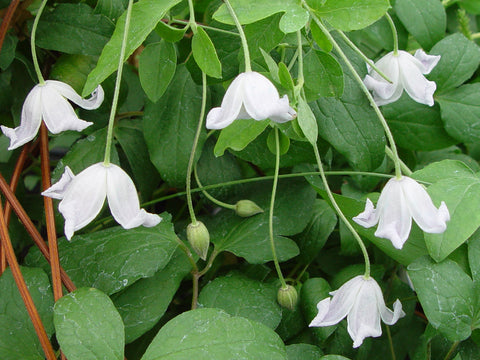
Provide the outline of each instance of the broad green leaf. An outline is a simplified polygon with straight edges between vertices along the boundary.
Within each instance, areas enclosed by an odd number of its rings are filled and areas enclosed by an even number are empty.
[[[200,294],[198,302],[202,307],[222,309],[232,316],[240,316],[248,319],[257,321],[273,329],[277,327],[280,322],[282,315],[282,311],[277,301],[277,287],[273,284],[263,283],[259,281],[250,279],[242,275],[233,273],[224,277],[218,277],[203,288]]]
[[[472,277],[474,281],[480,281],[480,231],[477,230],[468,240],[468,253],[469,267],[471,271]]]
[[[291,344],[286,347],[287,353],[287,360],[318,360],[323,353],[320,348],[314,345],[303,343],[299,343],[295,344]]]
[[[173,186],[184,187],[188,163],[196,130],[198,124],[202,98],[202,87],[195,84],[185,66],[179,66],[172,81],[164,94],[157,103],[147,102],[146,104],[143,122],[144,133],[151,160],[159,172],[163,180]],[[206,137],[206,130],[202,129],[196,151],[196,160],[199,156]]]
[[[261,50],[269,52],[281,42],[285,35],[279,28],[279,23],[281,14],[276,14],[265,19],[260,20],[251,24],[246,25],[244,29],[245,35],[247,39],[251,58],[253,60],[262,56]]]
[[[162,213],[162,223],[153,228],[139,227],[127,231],[120,227],[115,227],[83,235],[75,235],[70,242],[63,238],[59,239],[59,251],[61,264],[76,286],[85,286],[97,288],[110,295],[123,289],[141,278],[153,276],[159,270],[167,265],[177,245],[175,238],[176,236],[168,213]],[[38,250],[29,254],[28,263],[39,265],[46,264]]]
[[[193,35],[192,44],[192,48],[193,56],[197,64],[203,72],[204,72],[209,76],[217,78],[222,78],[222,67],[217,55],[215,48],[211,40],[206,32],[200,27],[197,28],[197,33]]]
[[[126,9],[128,1],[126,0],[98,0],[94,10],[95,13],[101,14],[111,19],[115,22],[116,20],[123,12]]]
[[[136,339],[152,328],[160,319],[164,315],[183,279],[191,271],[191,265],[183,251],[177,249],[173,255],[169,263],[162,269],[158,271],[151,277],[140,279],[123,291],[113,295],[112,300],[121,316],[125,327],[125,339],[127,344]]]
[[[445,124],[445,128],[449,135],[459,141],[466,142],[478,142],[480,139],[480,129],[478,125],[478,120],[480,117],[480,83],[474,83],[465,85],[442,94],[437,99],[440,105],[442,119]]]
[[[184,36],[188,26],[184,26],[186,27],[180,29],[169,25],[163,22],[164,21],[159,21],[156,27],[155,28],[155,32],[163,39],[170,42],[177,42],[181,40]]]
[[[438,329],[445,337],[451,341],[462,341],[469,337],[473,328],[479,327],[478,300],[478,289],[469,276],[463,272],[461,268],[454,261],[446,260],[441,263],[436,263],[424,256],[411,264],[408,268],[408,273],[412,281],[418,296],[420,302],[431,325]]]
[[[432,183],[442,180],[452,178],[467,178],[469,177],[476,178],[476,176],[472,170],[464,163],[460,161],[456,160],[450,160],[445,160],[440,161],[436,162],[433,162],[427,166],[419,170],[414,172],[411,177],[417,180]]]
[[[396,14],[410,34],[419,42],[422,48],[428,50],[444,36],[446,28],[446,13],[442,3],[435,0],[396,0],[394,7]]]
[[[18,41],[18,37],[7,34],[4,39],[0,54],[0,67],[2,70],[6,70],[10,65],[14,59],[15,57],[15,53]]]
[[[350,360],[349,358],[339,355],[324,355],[326,356],[322,356],[319,360]]]
[[[313,39],[322,50],[328,53],[333,50],[333,45],[327,37],[319,27],[315,21],[310,22],[310,28]]]
[[[240,37],[235,34],[226,33],[215,31],[211,31],[207,29],[207,31],[217,51],[218,57],[222,65],[222,79],[231,79],[237,76],[239,72],[239,68],[244,66],[243,57],[239,55],[241,50],[241,44]],[[231,29],[230,29],[230,31],[236,31]]]
[[[175,73],[177,58],[174,45],[173,44],[162,40],[161,42],[148,44],[142,52],[139,58],[139,76],[142,87],[150,100],[153,102],[157,102],[164,93],[171,81]]]
[[[460,0],[456,2],[459,4],[460,8],[461,7],[467,11],[472,14],[480,14],[480,2],[479,4],[477,0]]]
[[[95,14],[92,8],[86,4],[82,3],[76,4],[59,4],[53,11],[42,14],[38,25],[36,37],[36,45],[44,49],[60,51],[66,53],[72,54],[93,55],[99,55],[105,45],[108,41],[114,30],[114,25],[108,18],[100,14]],[[93,91],[95,85],[91,90],[84,94],[87,95]]]
[[[36,360],[42,360],[45,356],[29,316],[12,275],[11,271],[8,267],[5,272],[0,276],[0,358],[3,360],[17,360],[21,359]],[[21,271],[41,319],[47,334],[50,338],[54,332],[53,323],[53,316],[52,309],[54,302],[51,286],[47,275],[43,270],[36,268],[21,267]]]
[[[241,24],[249,24],[268,17],[277,13],[284,13],[279,24],[280,29],[285,33],[290,33],[302,29],[307,23],[309,16],[307,11],[295,0],[258,0],[254,2],[247,0],[234,0],[230,2]],[[225,5],[223,5],[214,13],[213,18],[218,21],[224,23],[234,25],[232,18]]]
[[[297,117],[298,123],[303,133],[310,143],[314,146],[316,146],[316,142],[318,137],[318,127],[316,119],[310,107],[304,99],[301,96],[298,101],[298,112]]]
[[[305,78],[305,87],[314,95],[309,95],[307,99],[315,100],[321,97],[327,97],[331,96],[340,97],[343,93],[344,81],[342,68],[334,57],[325,52],[319,51],[312,49],[304,56],[304,70],[307,75]]]
[[[476,177],[467,177],[463,178],[451,178],[439,181],[428,187],[428,191],[436,206],[440,205],[440,201],[445,201],[450,214],[451,220],[447,223],[447,227],[446,231],[440,234],[433,234],[425,233],[425,241],[430,255],[437,261],[441,261],[468,239],[480,225],[480,214],[476,210],[480,201],[480,179]]]
[[[272,330],[263,324],[240,317],[231,316],[219,309],[198,309],[182,313],[163,326],[148,348],[141,360],[167,360],[194,359],[198,360],[265,359],[286,360],[285,346],[277,334]]]
[[[392,131],[397,145],[400,147],[411,150],[421,150],[425,151],[441,149],[457,143],[454,139],[449,136],[445,130],[440,114],[440,109],[437,105],[430,107],[417,103],[408,96],[404,94],[400,99],[395,102],[382,107],[382,111]]]
[[[71,360],[123,359],[124,337],[124,325],[118,312],[109,297],[99,290],[91,288],[80,288],[66,295],[57,301],[54,308],[54,321],[56,332],[56,337],[64,354]]]
[[[233,123],[222,130],[215,146],[214,150],[215,156],[222,156],[227,148],[230,148],[235,151],[239,151],[242,150],[268,127],[270,121],[258,121],[251,119],[246,120],[238,120],[233,122]]]
[[[62,54],[57,60],[53,66],[50,75],[50,79],[62,81],[70,85],[79,93],[80,93],[90,72],[95,66],[96,61],[95,57],[83,55],[78,55]]]
[[[143,0],[134,4],[132,8],[130,28],[126,45],[125,58],[129,56],[136,50],[164,16],[169,9],[181,1],[179,0],[165,0],[161,1],[155,0]],[[125,13],[118,19],[113,35],[103,49],[96,67],[90,74],[83,90],[83,95],[85,96],[91,93],[97,85],[101,83],[111,74],[117,69],[119,61],[121,44],[122,44],[125,21]]]
[[[344,31],[358,30],[366,27],[376,21],[384,15],[390,7],[390,4],[388,0],[364,0],[360,1],[344,0],[326,0],[324,4],[314,8],[315,12],[323,19],[327,20],[334,28]]]
[[[430,55],[442,55],[439,62],[428,76],[429,79],[435,81],[437,88],[437,93],[444,92],[460,85],[469,79],[477,69],[480,63],[480,48],[473,41],[469,40],[459,33],[455,33],[446,37],[437,43],[430,51]]]

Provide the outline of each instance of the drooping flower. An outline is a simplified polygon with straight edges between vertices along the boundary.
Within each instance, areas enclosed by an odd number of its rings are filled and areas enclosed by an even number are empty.
[[[367,228],[374,226],[378,223],[378,227],[375,233],[375,236],[389,239],[397,249],[401,249],[408,238],[411,229],[412,217],[423,231],[430,233],[443,233],[446,229],[446,222],[450,220],[450,215],[446,204],[442,201],[438,210],[434,205],[428,193],[421,185],[411,178],[403,176],[399,179],[393,178],[389,180],[382,191],[375,210],[373,203],[368,199],[367,200],[364,212],[353,218],[356,223]]]
[[[8,150],[12,150],[28,142],[34,138],[37,133],[43,117],[44,122],[51,133],[56,134],[66,130],[70,130],[81,131],[93,123],[80,120],[67,100],[68,99],[83,108],[89,110],[95,109],[99,107],[103,101],[104,97],[104,92],[101,86],[98,86],[89,99],[84,99],[79,96],[72,87],[65,83],[53,80],[48,80],[43,84],[38,84],[30,91],[26,98],[21,111],[21,121],[20,126],[14,129],[3,126],[1,126],[1,130],[6,136],[10,138],[10,145]]]
[[[378,337],[382,335],[380,319],[387,325],[392,325],[396,323],[398,319],[406,315],[402,309],[402,305],[398,299],[394,302],[392,311],[386,307],[380,287],[373,278],[361,275],[355,277],[344,284],[338,290],[330,292],[333,298],[325,298],[317,304],[318,313],[308,326],[315,327],[330,326],[339,323],[346,315],[348,325],[347,329],[349,334],[354,342],[353,347],[358,348],[366,337]]]
[[[228,88],[223,99],[220,107],[212,108],[207,115],[206,127],[210,129],[221,129],[226,127],[232,123],[235,119],[248,119],[263,120],[268,118],[276,122],[281,123],[293,120],[296,116],[295,110],[289,106],[288,96],[286,95],[281,98],[275,86],[264,76],[257,72],[250,71],[239,74],[233,81]]]
[[[139,201],[135,186],[128,174],[118,166],[113,164],[96,163],[90,166],[75,176],[67,165],[65,171],[60,180],[42,193],[42,195],[61,200],[59,204],[59,210],[65,218],[64,232],[69,241],[75,232],[87,225],[98,215],[107,197],[109,207],[114,218],[123,228],[129,229],[141,226],[152,227],[158,224],[162,219],[158,215],[149,213],[140,208]]]
[[[400,50],[396,56],[392,51],[375,63],[376,67],[386,75],[393,83],[389,83],[372,68],[368,67],[369,73],[364,79],[364,83],[368,89],[373,91],[373,96],[376,104],[379,106],[394,102],[400,98],[404,89],[411,98],[417,102],[427,105],[433,106],[434,102],[433,95],[436,89],[436,82],[427,80],[424,75],[429,74],[439,61],[441,56],[437,55],[427,55],[423,50],[418,49],[413,57],[409,52]]]

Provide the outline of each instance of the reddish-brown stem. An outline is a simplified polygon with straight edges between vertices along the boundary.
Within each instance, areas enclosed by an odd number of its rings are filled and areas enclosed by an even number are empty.
[[[39,315],[25,282],[15,255],[13,247],[11,243],[4,217],[2,206],[0,200],[0,237],[7,259],[8,263],[17,286],[32,322],[44,352],[48,360],[57,360],[54,351]]]
[[[50,256],[48,247],[38,231],[29,217],[11,190],[9,186],[2,175],[0,173],[0,190],[4,195],[7,200],[11,205],[13,209],[22,223],[25,227],[27,231],[34,241],[48,262],[50,262]],[[75,286],[65,271],[60,266],[60,272],[62,281],[65,286],[70,292],[75,290],[77,288]]]
[[[3,46],[3,43],[8,29],[10,25],[10,23],[17,8],[20,2],[20,0],[12,0],[9,6],[6,11],[1,24],[0,27],[0,51]]]
[[[51,198],[44,196],[44,203],[48,242],[52,277],[53,290],[55,302],[63,296],[58,249],[57,237],[56,235],[53,202]],[[44,123],[42,122],[40,130],[40,146],[41,166],[43,190],[47,189],[51,186],[50,167],[48,143],[48,131]]]

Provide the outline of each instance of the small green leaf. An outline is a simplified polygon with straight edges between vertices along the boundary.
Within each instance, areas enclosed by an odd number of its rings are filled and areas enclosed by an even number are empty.
[[[313,39],[322,50],[328,53],[332,51],[333,47],[333,45],[327,37],[319,27],[315,21],[310,22],[310,28]]]
[[[169,25],[162,21],[159,21],[155,29],[155,32],[163,39],[170,42],[177,42],[181,40],[184,36],[187,29],[187,25],[183,28],[178,29],[180,28],[173,27]]]
[[[266,52],[262,49],[260,47],[260,50],[269,70],[270,75],[274,82],[280,83],[280,80],[278,75],[279,71],[278,65],[277,64],[270,55],[270,54]]]
[[[290,140],[287,136],[277,129],[278,132],[280,155],[283,155],[287,153],[289,149],[290,145]],[[272,154],[276,154],[276,146],[275,133],[275,129],[271,129],[267,138],[267,145],[269,149]]]
[[[294,90],[294,83],[290,73],[286,65],[282,62],[281,61],[278,65],[279,69],[278,74],[280,82],[282,86],[289,90]]]
[[[297,114],[298,123],[303,133],[308,140],[312,145],[316,146],[316,142],[318,138],[318,128],[317,121],[310,107],[304,99],[301,96],[298,100],[298,116]]]
[[[194,310],[182,313],[164,325],[153,340],[141,360],[164,360],[185,359],[208,360],[214,359],[218,360],[239,359],[265,359],[286,360],[285,346],[277,334],[272,330],[263,324],[240,317],[231,316],[221,310],[208,308]]]
[[[157,102],[164,93],[171,81],[175,73],[177,58],[174,45],[173,44],[162,40],[161,42],[148,44],[142,52],[139,58],[139,76],[142,87],[150,100],[153,102]]]
[[[246,146],[256,138],[268,127],[269,121],[258,121],[251,119],[246,120],[239,120],[235,121],[230,125],[222,130],[215,146],[214,150],[215,156],[222,156],[227,148],[230,148],[235,151],[243,150]]]
[[[71,360],[123,359],[124,337],[124,326],[121,318],[109,297],[97,289],[89,288],[80,288],[66,295],[57,301],[54,308],[54,321],[57,339],[64,354]]]
[[[321,97],[333,96],[338,98],[343,95],[344,81],[342,68],[335,58],[329,54],[324,52],[312,49],[305,55],[304,62],[304,70],[307,75],[305,79],[305,87],[315,95],[313,96],[308,96],[308,99],[315,100]]]
[[[193,35],[192,44],[192,48],[193,56],[197,64],[203,72],[210,76],[217,78],[222,78],[222,67],[217,55],[215,48],[211,40],[206,32],[201,27],[197,27],[197,33]]]

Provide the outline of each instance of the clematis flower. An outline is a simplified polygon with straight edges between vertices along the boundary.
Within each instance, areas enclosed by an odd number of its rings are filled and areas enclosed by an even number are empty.
[[[66,130],[72,130],[81,131],[93,123],[80,120],[67,100],[68,99],[83,108],[89,110],[95,109],[99,107],[103,101],[104,97],[104,92],[101,86],[98,86],[89,99],[84,99],[79,96],[72,87],[65,83],[58,81],[48,80],[43,84],[38,84],[30,91],[26,98],[22,108],[20,126],[14,129],[3,126],[0,127],[5,136],[10,137],[10,145],[8,150],[12,150],[28,142],[34,138],[37,133],[43,117],[44,122],[51,133],[56,134]]]
[[[381,329],[380,318],[386,325],[392,325],[396,323],[398,319],[406,315],[402,309],[402,305],[398,299],[394,302],[392,311],[386,307],[380,287],[373,278],[361,275],[355,277],[344,284],[337,291],[329,292],[334,298],[325,298],[317,304],[318,313],[308,326],[315,327],[330,326],[339,323],[346,315],[348,325],[347,329],[349,334],[354,342],[352,347],[356,348],[360,346],[366,337],[379,337],[382,333]]]
[[[430,233],[443,233],[446,229],[446,222],[450,220],[450,215],[446,204],[442,201],[440,207],[436,208],[426,190],[418,183],[414,180],[403,175],[400,179],[394,178],[389,180],[382,191],[375,210],[373,203],[368,199],[367,200],[364,212],[353,218],[356,223],[367,228],[374,226],[378,223],[378,227],[375,233],[375,236],[389,239],[397,249],[401,249],[408,238],[411,228],[412,217],[423,231]]]
[[[42,193],[42,195],[56,199],[60,199],[59,210],[65,218],[64,232],[69,241],[75,232],[87,225],[98,215],[107,197],[110,209],[114,218],[123,228],[128,229],[140,226],[153,227],[161,221],[161,217],[155,214],[148,213],[144,209],[140,209],[139,202],[135,186],[128,174],[118,166],[113,164],[95,163],[75,176],[67,165],[65,171],[60,180]]]
[[[289,106],[288,95],[280,98],[277,90],[273,84],[264,76],[257,72],[250,71],[239,74],[233,81],[228,88],[222,101],[221,107],[217,107],[210,110],[207,116],[206,125],[207,129],[221,129],[226,127],[232,123],[235,119],[248,119],[252,118],[259,121],[268,118],[276,122],[281,123],[293,120],[296,116],[295,110]]]
[[[411,98],[417,102],[427,105],[433,106],[434,102],[433,95],[436,89],[436,83],[428,80],[423,76],[429,74],[439,61],[441,56],[437,55],[427,55],[423,50],[418,49],[413,57],[409,52],[400,50],[396,56],[392,51],[374,64],[393,82],[389,83],[383,78],[372,68],[368,67],[369,73],[364,79],[364,83],[368,89],[373,91],[373,96],[376,104],[379,106],[394,102],[400,98],[404,89]]]

